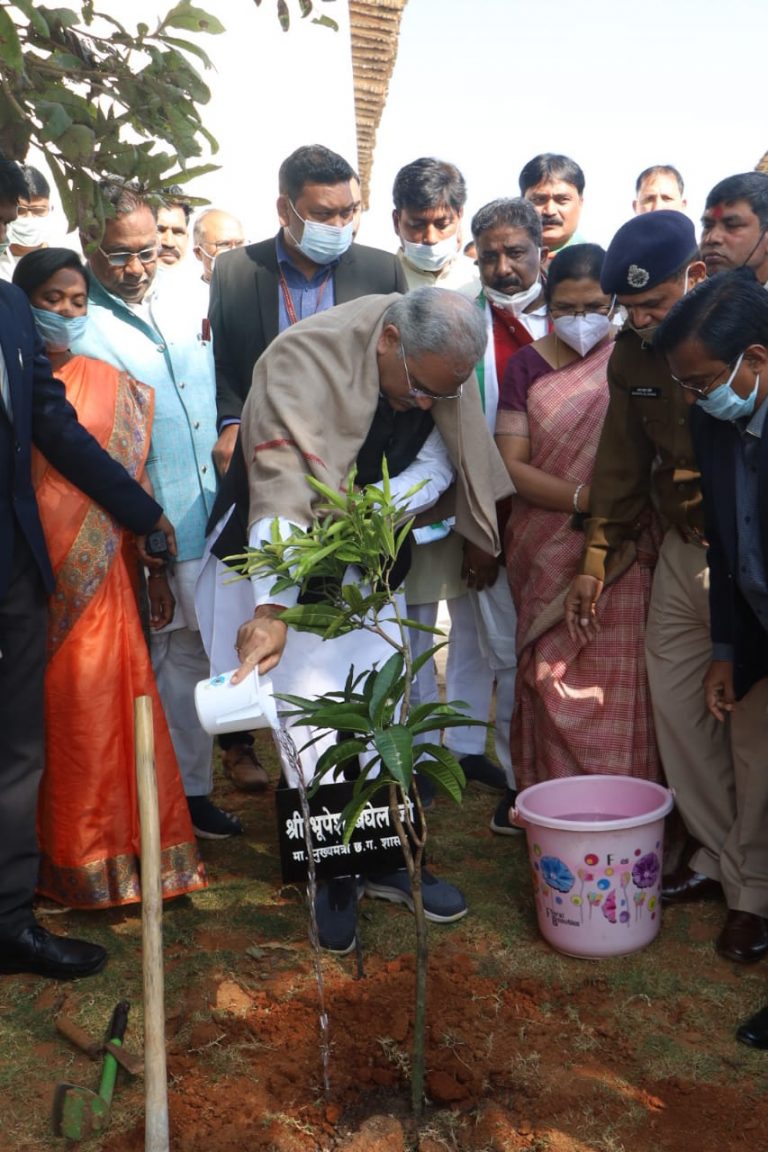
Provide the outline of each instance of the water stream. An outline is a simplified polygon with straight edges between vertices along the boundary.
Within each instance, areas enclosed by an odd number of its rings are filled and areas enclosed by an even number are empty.
[[[318,990],[320,1041],[320,1051],[324,1091],[327,1096],[330,1092],[330,1031],[328,1014],[326,1008],[321,953],[315,908],[317,884],[313,846],[311,836],[310,813],[298,750],[292,737],[286,728],[280,727],[274,731],[274,736],[289,779],[297,780],[303,819],[304,838],[308,864],[308,874],[306,893],[309,915],[309,937],[313,952],[316,981]]]

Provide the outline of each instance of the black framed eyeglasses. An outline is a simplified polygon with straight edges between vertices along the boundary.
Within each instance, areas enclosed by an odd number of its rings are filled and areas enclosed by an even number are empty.
[[[727,371],[729,375],[734,374],[743,357],[743,353],[728,365],[716,373],[704,386],[693,385],[671,374],[672,380],[680,387],[684,390],[691,393],[699,398],[702,398],[709,394],[723,373]]]
[[[107,252],[100,247],[97,249],[107,261],[110,266],[118,268],[124,267],[134,259],[138,259],[143,265],[151,264],[157,260],[157,247],[156,245],[137,252],[133,251],[127,251]]]
[[[405,357],[405,351],[401,341],[400,345],[402,357],[408,388],[408,395],[414,398],[421,397],[425,397],[435,401],[450,400],[455,400],[460,399],[462,395],[463,385],[459,385],[458,389],[451,393],[436,393],[417,382],[413,383],[407,364]]]

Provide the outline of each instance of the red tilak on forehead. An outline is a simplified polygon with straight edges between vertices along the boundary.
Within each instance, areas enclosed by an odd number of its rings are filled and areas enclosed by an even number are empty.
[[[713,219],[718,220],[723,218],[724,212],[724,204],[718,204],[709,210],[709,214]]]

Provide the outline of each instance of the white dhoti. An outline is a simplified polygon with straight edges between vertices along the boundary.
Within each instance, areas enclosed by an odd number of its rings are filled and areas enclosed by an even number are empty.
[[[212,738],[200,727],[194,704],[194,687],[208,673],[206,652],[198,627],[194,603],[196,583],[201,561],[193,560],[178,563],[168,577],[176,602],[174,617],[171,623],[163,629],[151,633],[150,642],[151,657],[159,694],[162,701],[186,796],[208,795],[212,787]]]
[[[514,704],[517,663],[516,654],[516,614],[505,570],[502,566],[493,585],[478,592],[471,590],[468,594],[475,618],[477,646],[488,663],[496,682],[495,743],[497,757],[506,774],[508,786],[513,791],[516,786],[510,748],[510,729]],[[447,741],[449,745],[452,732],[462,730],[449,730]]]
[[[279,662],[270,673],[278,712],[291,710],[292,706],[278,699],[281,693],[303,696],[312,699],[343,689],[352,665],[356,674],[384,664],[395,650],[385,639],[362,629],[328,641],[308,632],[298,632],[289,628],[284,649]],[[254,585],[249,579],[232,579],[236,574],[210,553],[210,544],[214,542],[220,530],[220,524],[209,542],[209,548],[204,556],[196,593],[196,606],[202,637],[211,661],[211,674],[216,675],[236,667],[238,663],[235,648],[238,628],[254,614]],[[327,732],[316,743],[300,752],[301,770],[305,784],[313,777],[318,758],[337,738],[336,732]],[[287,721],[287,726],[298,749],[318,734],[316,730]],[[296,771],[278,747],[287,783],[291,786],[297,786]],[[387,633],[397,640],[398,626],[393,622],[384,626]],[[271,579],[260,583],[269,587]],[[403,602],[399,610],[405,615]]]
[[[474,719],[488,720],[494,681],[496,686],[495,729],[495,750],[510,789],[516,789],[510,750],[510,729],[513,710],[517,661],[515,651],[516,614],[503,567],[494,584],[480,592],[472,590],[445,603],[451,620],[445,675],[447,700],[464,700],[467,705],[467,714]],[[487,729],[475,726],[447,728],[444,743],[458,757],[484,753]],[[437,702],[439,695],[434,661],[429,661],[419,671],[412,695],[413,703]],[[416,658],[441,641],[441,636],[414,630],[410,634],[411,651]],[[436,626],[438,604],[409,605],[408,616],[430,627]],[[439,740],[439,732],[431,732],[420,739]]]

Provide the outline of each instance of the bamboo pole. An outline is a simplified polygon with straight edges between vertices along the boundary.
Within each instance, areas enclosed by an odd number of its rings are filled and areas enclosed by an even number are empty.
[[[143,696],[135,699],[134,708],[137,781],[141,839],[142,943],[143,998],[145,1046],[145,1152],[169,1152],[169,1127],[165,1038],[164,983],[162,940],[162,896],[158,805],[151,697]]]

